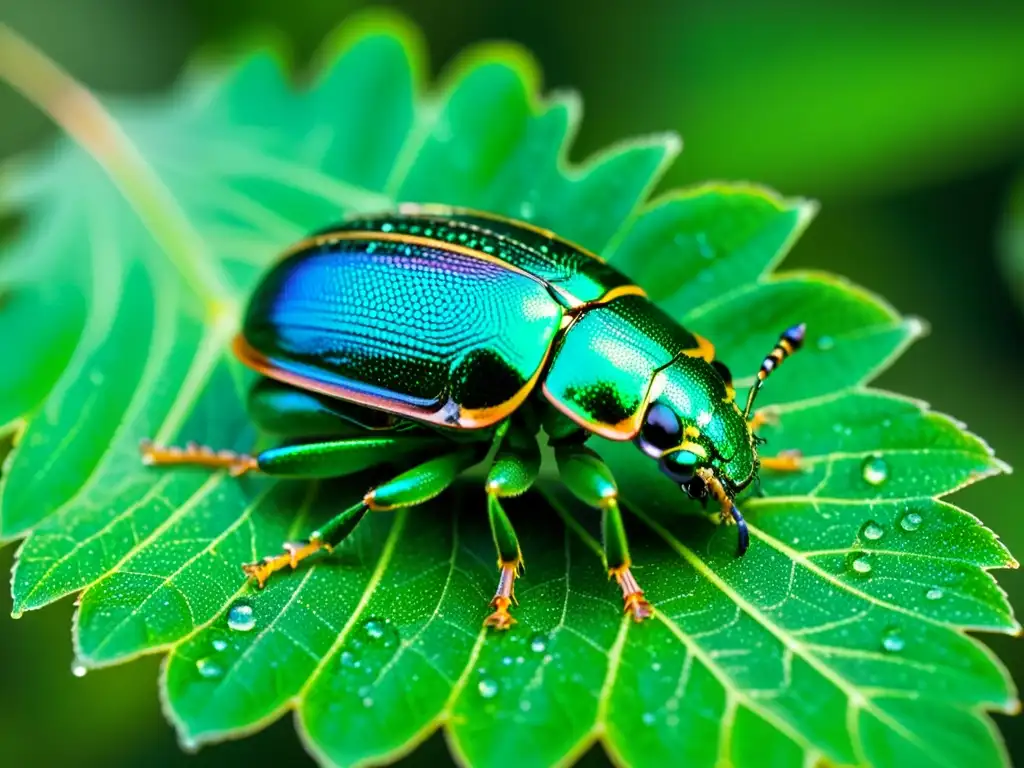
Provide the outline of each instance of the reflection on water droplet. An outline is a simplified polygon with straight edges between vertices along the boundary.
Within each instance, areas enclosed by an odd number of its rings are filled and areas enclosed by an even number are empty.
[[[869,555],[864,553],[860,553],[851,557],[850,562],[850,567],[857,573],[866,575],[870,573],[872,569],[871,559]]]
[[[73,676],[77,678],[81,678],[86,675],[88,670],[83,664],[79,663],[74,663],[71,667],[71,672]]]
[[[642,716],[642,720],[644,724],[649,726],[654,724],[655,720],[654,714],[649,712],[645,712]]]
[[[937,600],[941,599],[945,595],[942,589],[937,587],[933,587],[926,592],[926,598],[929,600]]]
[[[531,638],[530,645],[531,650],[536,653],[542,653],[546,650],[547,644],[547,639],[545,635],[541,634],[536,634]]]
[[[228,644],[225,640],[219,638],[212,641],[212,646],[217,653],[226,649]]]
[[[358,666],[358,663],[355,655],[351,651],[345,650],[340,654],[339,659],[340,664],[345,667],[354,668]]]
[[[863,478],[869,485],[876,486],[882,485],[888,478],[888,467],[883,457],[879,453],[865,459],[862,465],[862,474]]]
[[[371,618],[364,623],[363,628],[368,637],[372,639],[379,639],[383,637],[385,633],[385,629],[384,622],[378,619]]]
[[[477,688],[481,696],[486,699],[490,699],[497,695],[499,688],[497,682],[489,678],[486,678],[479,681]]]
[[[209,679],[218,677],[222,675],[223,671],[217,663],[210,659],[201,659],[196,662],[197,670],[201,677]]]
[[[826,351],[831,349],[834,347],[835,343],[834,339],[828,335],[819,337],[817,344],[819,350]]]
[[[247,632],[252,630],[255,626],[256,622],[252,606],[245,602],[237,602],[229,609],[227,617],[227,624],[229,628],[235,631]]]
[[[882,526],[873,520],[869,520],[862,526],[861,535],[864,538],[872,541],[876,541],[882,538],[884,534],[884,530]]]
[[[905,642],[898,628],[890,628],[883,634],[882,645],[886,651],[895,653],[903,650],[905,646]]]
[[[912,532],[917,530],[923,522],[923,518],[919,513],[913,512],[909,512],[903,516],[900,522],[900,525],[902,529],[908,532]]]
[[[363,635],[371,643],[380,647],[389,648],[395,645],[398,640],[398,633],[397,628],[393,626],[390,619],[383,619],[372,617],[361,624]]]

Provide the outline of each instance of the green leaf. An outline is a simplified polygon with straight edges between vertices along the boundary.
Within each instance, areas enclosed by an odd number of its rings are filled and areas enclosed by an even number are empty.
[[[813,215],[814,204],[748,185],[710,184],[643,202],[680,146],[670,135],[625,142],[573,168],[565,160],[580,114],[573,96],[541,98],[534,64],[516,49],[492,45],[471,50],[446,73],[440,90],[424,91],[419,40],[400,20],[374,14],[349,23],[329,47],[309,88],[293,89],[270,54],[257,53],[225,72],[198,71],[164,100],[100,106],[18,39],[0,29],[0,73],[44,104],[78,140],[9,170],[2,195],[26,222],[0,261],[0,330],[17,365],[0,372],[1,422],[17,418],[18,442],[0,484],[0,536],[23,539],[11,585],[18,614],[79,592],[73,642],[82,667],[103,667],[146,653],[166,653],[160,695],[184,745],[196,745],[249,733],[291,710],[308,749],[325,764],[380,762],[404,754],[441,726],[459,760],[476,766],[570,762],[597,739],[624,765],[830,763],[1001,765],[1006,755],[984,709],[1014,710],[1016,692],[1001,665],[964,630],[1018,631],[1011,609],[987,569],[1017,565],[990,531],[939,497],[1005,468],[979,439],[918,403],[863,387],[923,329],[870,294],[826,274],[771,272]],[[623,487],[637,576],[658,609],[655,620],[637,626],[625,619],[599,554],[597,518],[552,482],[510,506],[530,568],[519,584],[516,628],[501,636],[480,627],[497,578],[481,493],[471,481],[421,509],[372,516],[335,552],[254,590],[237,567],[307,533],[373,484],[373,477],[311,484],[143,469],[136,452],[142,437],[247,450],[256,438],[241,406],[249,378],[228,352],[240,305],[262,266],[291,241],[349,211],[390,207],[401,201],[446,202],[485,208],[552,228],[604,254],[641,282],[681,321],[710,338],[745,387],[782,327],[805,320],[809,343],[765,388],[768,448],[802,450],[807,469],[791,476],[763,472],[761,492],[741,499],[754,541],[746,558],[734,559],[735,532],[711,525],[633,447],[601,443]],[[48,102],[52,93],[73,93],[70,102]]]

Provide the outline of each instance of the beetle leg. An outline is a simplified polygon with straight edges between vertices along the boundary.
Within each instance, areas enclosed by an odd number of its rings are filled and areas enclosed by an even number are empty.
[[[180,465],[204,467],[212,469],[226,469],[231,475],[236,477],[258,469],[256,457],[246,454],[242,454],[227,450],[217,451],[190,441],[184,448],[173,446],[166,447],[153,444],[151,440],[145,440],[140,443],[141,462],[148,466],[161,466]]]
[[[322,549],[329,552],[352,532],[368,511],[390,510],[422,503],[436,496],[452,484],[461,472],[480,459],[479,446],[467,446],[424,462],[369,491],[360,502],[333,518],[303,542],[289,542],[284,545],[285,553],[266,557],[259,561],[242,566],[245,573],[256,580],[258,586],[262,588],[273,573],[288,567],[295,568],[299,562]],[[323,466],[311,465],[309,477],[323,477]],[[289,476],[299,476],[293,463],[289,465]],[[311,444],[323,450],[325,445],[329,447],[333,444]],[[338,476],[346,474],[342,465],[337,472]],[[310,446],[291,446],[296,451]],[[392,442],[392,438],[375,438]],[[290,449],[274,449],[282,453]]]
[[[758,461],[761,468],[782,472],[793,472],[800,471],[804,468],[801,451],[792,450],[790,451],[782,451],[777,456],[771,457],[760,457]]]
[[[604,553],[609,576],[615,578],[622,591],[625,611],[639,622],[654,615],[654,607],[643,597],[644,593],[632,573],[627,539],[618,502],[617,487],[609,468],[595,453],[581,446],[556,447],[556,458],[562,480],[571,493],[584,503],[600,510],[602,514],[602,534]]]
[[[514,497],[526,492],[536,479],[540,465],[540,451],[535,437],[516,425],[511,425],[489,471],[485,486],[488,497],[488,516],[497,553],[500,572],[498,588],[489,606],[495,611],[484,619],[484,625],[500,630],[507,630],[516,621],[509,613],[510,606],[516,602],[514,594],[514,582],[523,569],[523,560],[518,539],[501,503],[500,498]]]
[[[751,432],[755,432],[761,427],[767,425],[775,426],[779,423],[778,415],[769,409],[765,408],[755,412],[752,418],[748,420],[748,427]]]

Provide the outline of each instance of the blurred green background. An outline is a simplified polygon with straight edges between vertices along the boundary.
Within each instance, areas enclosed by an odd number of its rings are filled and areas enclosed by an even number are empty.
[[[463,3],[409,0],[390,4],[420,24],[428,43],[434,72],[469,42],[498,38],[516,41],[533,51],[545,71],[546,87],[579,90],[586,114],[572,157],[577,160],[623,136],[673,129],[684,135],[685,151],[664,186],[714,179],[760,181],[789,194],[819,198],[823,209],[786,264],[790,267],[811,267],[841,273],[885,296],[902,311],[929,319],[933,332],[878,381],[881,386],[916,396],[963,420],[1012,465],[1024,467],[1024,403],[1019,396],[1024,375],[1024,318],[999,267],[1000,230],[1016,176],[1024,169],[1024,3],[969,3],[957,9],[908,4],[761,2],[746,0],[639,4],[593,0],[586,5],[552,0]],[[0,596],[0,751],[4,764],[215,765],[237,760],[256,767],[291,757],[297,765],[307,762],[287,718],[256,737],[184,756],[158,709],[155,657],[76,679],[70,673],[70,602],[11,621],[9,595]],[[276,40],[299,72],[322,40],[350,11],[375,3],[324,0],[0,0],[0,19],[38,45],[90,87],[111,94],[152,94],[168,87],[197,52],[208,58],[224,57],[254,38]],[[1024,481],[1017,475],[994,479],[960,493],[955,500],[996,530],[1018,556],[1024,555]],[[0,85],[0,160],[46,143],[55,129],[9,90]],[[1024,680],[1024,645],[1011,637],[984,637],[1019,681]],[[1014,763],[1024,765],[1024,719],[999,716]],[[1024,573],[1001,572],[998,579],[1018,607],[1024,605]],[[435,737],[410,762],[443,760],[444,744]],[[14,546],[0,551],[0,569],[10,568]]]

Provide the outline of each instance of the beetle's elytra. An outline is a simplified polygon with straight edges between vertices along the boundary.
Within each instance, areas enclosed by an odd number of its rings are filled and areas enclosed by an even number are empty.
[[[198,447],[178,449],[143,444],[143,460],[151,465],[186,464],[304,478],[341,476],[388,462],[410,468],[374,489],[303,542],[242,568],[262,586],[272,573],[342,541],[368,512],[416,505],[438,494],[498,444],[487,478],[488,512],[498,552],[501,578],[485,624],[504,630],[514,623],[509,611],[522,559],[518,540],[500,499],[525,493],[538,475],[541,427],[554,449],[561,478],[573,495],[602,512],[606,562],[622,591],[626,609],[638,622],[654,613],[633,575],[612,472],[584,443],[594,435],[617,441],[631,440],[691,497],[716,500],[723,521],[738,524],[740,556],[748,547],[746,523],[732,500],[765,467],[786,471],[799,466],[795,457],[758,458],[750,410],[763,380],[803,341],[803,325],[788,329],[764,361],[743,410],[737,405],[728,369],[714,358],[713,344],[681,327],[646,298],[642,290],[597,256],[543,229],[490,214],[438,206],[404,206],[400,212],[354,218],[299,242],[265,274],[252,295],[234,350],[242,362],[262,375],[249,394],[249,412],[259,428],[288,442],[252,457]]]

